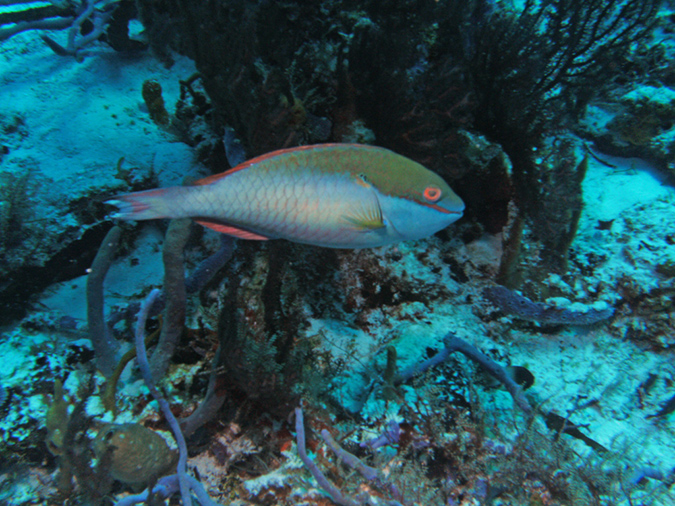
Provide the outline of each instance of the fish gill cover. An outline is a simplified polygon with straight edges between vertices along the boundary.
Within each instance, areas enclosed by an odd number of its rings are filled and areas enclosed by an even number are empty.
[[[0,1],[0,318],[3,324],[0,342],[0,502],[7,503],[139,504],[153,497],[205,504],[672,504],[673,497],[673,338],[675,241],[672,146],[675,140],[672,5],[655,1],[588,0],[456,1],[197,2],[186,0],[75,0],[36,2]],[[428,238],[359,251],[320,248],[281,240],[260,242],[231,239],[181,220],[112,225],[105,201],[121,194],[190,183],[276,150],[323,143],[372,144],[407,157],[445,180],[466,205],[462,219]],[[353,170],[358,188],[378,188],[367,172]],[[385,220],[372,212],[360,223],[370,230]],[[263,192],[254,186],[242,198]]]

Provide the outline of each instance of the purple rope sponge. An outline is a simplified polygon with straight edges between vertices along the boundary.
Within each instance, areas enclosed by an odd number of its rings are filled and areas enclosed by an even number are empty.
[[[503,312],[514,316],[520,319],[537,322],[543,324],[558,324],[589,325],[610,318],[615,310],[611,308],[601,310],[593,309],[584,312],[562,309],[535,302],[503,286],[487,287],[483,293],[486,298]]]

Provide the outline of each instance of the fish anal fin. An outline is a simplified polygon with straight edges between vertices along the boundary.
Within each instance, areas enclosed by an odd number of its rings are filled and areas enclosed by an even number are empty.
[[[217,232],[222,233],[242,239],[251,240],[268,240],[268,237],[244,230],[233,226],[220,223],[203,220],[196,220],[196,222],[203,226],[211,229]]]

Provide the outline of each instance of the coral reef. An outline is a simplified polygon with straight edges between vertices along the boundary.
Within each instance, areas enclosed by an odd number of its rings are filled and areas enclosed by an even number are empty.
[[[655,27],[663,30],[667,21],[655,19],[656,1],[517,2],[405,0],[394,2],[192,2],[185,0],[140,0],[136,3],[156,59],[123,92],[155,78],[144,111],[137,92],[122,108],[111,103],[97,130],[107,140],[134,126],[135,141],[183,140],[180,152],[167,147],[140,161],[119,154],[77,172],[78,185],[100,169],[105,176],[67,201],[66,223],[48,239],[73,245],[57,260],[48,263],[25,292],[3,291],[3,299],[29,307],[29,296],[52,284],[56,272],[69,282],[42,294],[26,319],[8,301],[2,309],[17,324],[1,328],[0,353],[9,366],[0,371],[0,500],[15,505],[39,501],[126,505],[172,501],[250,505],[315,504],[465,505],[470,504],[670,504],[673,499],[673,323],[675,319],[674,193],[636,164],[607,157],[575,136],[580,116],[611,99],[616,115],[603,118],[615,144],[634,154],[657,149],[664,164],[670,155],[671,101],[657,102],[673,83],[663,54],[645,48]],[[376,143],[415,158],[450,181],[469,205],[463,223],[426,239],[370,250],[329,250],[280,241],[238,243],[177,221],[109,229],[98,196],[181,181],[196,159],[217,172],[270,149],[322,141]],[[24,152],[34,132],[32,118],[2,113],[3,199],[0,217],[1,259],[24,256],[44,222],[42,187],[33,184],[44,170]],[[632,89],[646,64],[659,66],[644,97]],[[82,55],[79,32],[73,47],[49,45],[63,54]],[[197,62],[169,75],[163,67],[180,66],[182,52]],[[2,286],[30,284],[8,269]],[[88,292],[87,311],[76,312],[75,294]],[[166,110],[172,98],[179,100],[174,114]],[[133,332],[135,349],[123,354]],[[16,491],[29,486],[30,501]],[[58,63],[83,67],[71,58]]]

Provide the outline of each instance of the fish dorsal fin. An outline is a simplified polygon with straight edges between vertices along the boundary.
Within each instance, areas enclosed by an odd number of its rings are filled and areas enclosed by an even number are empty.
[[[210,184],[225,178],[233,173],[244,170],[255,164],[261,163],[268,159],[275,157],[288,152],[292,152],[308,150],[317,148],[319,146],[313,145],[306,146],[303,146],[279,150],[261,155],[246,161],[224,172],[202,178],[191,184],[201,186]]]
[[[216,231],[217,232],[233,236],[241,239],[254,240],[268,240],[268,237],[244,230],[230,225],[226,225],[221,223],[204,220],[195,220],[201,225]]]
[[[245,162],[245,163],[221,173],[216,174],[202,178],[197,180],[192,183],[193,186],[201,186],[210,184],[215,182],[226,177],[234,172],[237,172],[246,168],[250,167],[250,162]]]
[[[363,148],[365,147],[357,144],[327,143],[329,144],[307,145],[273,151],[256,157],[246,161],[224,172],[202,178],[191,184],[200,186],[210,184],[220,180],[234,173],[248,168],[252,165],[260,163],[272,158],[288,153],[296,153],[304,151],[311,151],[317,149],[322,149],[340,147],[354,147]],[[372,148],[375,149],[382,149],[380,148]]]
[[[193,185],[197,186],[201,186],[210,184],[220,180],[236,172],[244,170],[248,168],[252,165],[260,162],[270,157],[276,153],[272,152],[252,159],[242,163],[233,168],[221,173],[211,175],[200,179],[192,183]]]

